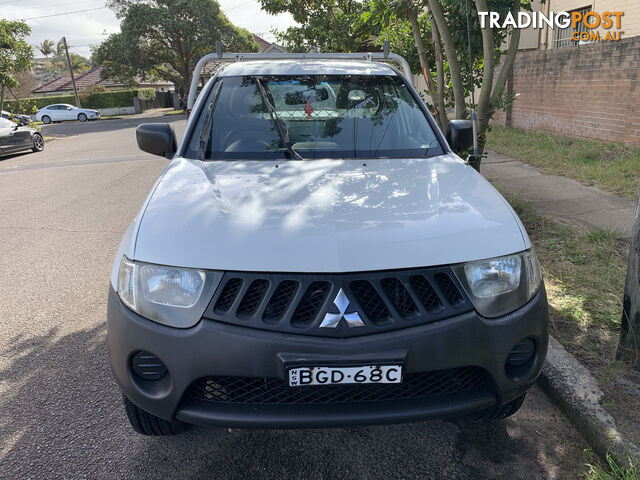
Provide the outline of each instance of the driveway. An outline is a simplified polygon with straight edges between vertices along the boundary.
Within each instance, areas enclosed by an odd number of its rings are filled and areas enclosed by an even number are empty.
[[[0,389],[0,479],[214,478],[219,479],[261,478],[286,479],[380,479],[409,478],[532,479],[576,478],[582,467],[583,439],[537,387],[532,390],[518,415],[496,424],[481,424],[464,421],[432,421],[405,425],[296,431],[238,430],[194,428],[182,437],[148,438],[135,434],[129,427],[121,405],[120,393],[111,376],[106,345],[105,313],[109,273],[120,238],[167,161],[136,150],[134,126],[143,120],[130,118],[77,125],[90,130],[48,143],[44,152],[0,159]],[[144,121],[171,121],[180,136],[185,129],[184,117],[147,117]]]

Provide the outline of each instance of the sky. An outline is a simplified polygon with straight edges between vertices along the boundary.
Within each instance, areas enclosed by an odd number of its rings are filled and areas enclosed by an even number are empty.
[[[36,47],[45,37],[56,42],[65,35],[71,51],[86,57],[90,57],[90,46],[100,44],[109,34],[119,32],[119,22],[111,10],[104,7],[104,0],[0,0],[0,18],[13,19],[25,19],[32,29],[31,37],[27,40],[34,46],[34,53],[36,57],[42,56]],[[282,29],[295,24],[290,14],[269,15],[261,11],[257,0],[218,0],[224,13],[237,26],[245,28],[269,41],[276,40],[270,32],[273,29]],[[64,15],[48,16],[65,12],[78,12]]]

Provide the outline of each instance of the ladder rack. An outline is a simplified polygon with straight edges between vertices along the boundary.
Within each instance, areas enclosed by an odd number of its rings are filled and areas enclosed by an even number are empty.
[[[261,60],[288,60],[292,59],[303,60],[335,60],[374,61],[394,61],[400,65],[407,79],[411,80],[411,71],[408,63],[402,56],[385,52],[341,53],[229,53],[222,53],[219,48],[218,53],[212,53],[205,56],[200,59],[195,67],[188,96],[187,107],[188,111],[192,110],[194,104],[196,99],[197,88],[201,72],[207,62],[218,60],[238,61]]]

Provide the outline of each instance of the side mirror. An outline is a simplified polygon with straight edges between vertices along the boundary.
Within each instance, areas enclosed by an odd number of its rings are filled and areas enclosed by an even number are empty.
[[[67,107],[66,110],[69,111],[73,109],[71,107]]]
[[[136,129],[136,137],[139,148],[143,151],[170,159],[173,157],[177,150],[177,146],[176,137],[173,128],[167,123],[148,123],[146,124],[140,124]]]
[[[456,153],[462,152],[473,146],[473,125],[471,120],[451,120],[448,125],[445,137],[449,145],[455,154]]]

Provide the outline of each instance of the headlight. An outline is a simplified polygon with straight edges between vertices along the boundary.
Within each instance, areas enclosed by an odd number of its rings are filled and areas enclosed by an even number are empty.
[[[486,317],[497,317],[513,311],[528,302],[538,291],[541,281],[541,270],[535,253],[531,250],[521,253],[464,264],[452,267],[458,279],[464,287],[478,313]]]
[[[200,319],[206,307],[222,277],[222,272],[216,272],[148,264],[132,261],[122,256],[119,270],[118,281],[118,294],[123,303],[138,314],[149,319],[172,327],[187,328],[196,324]]]

